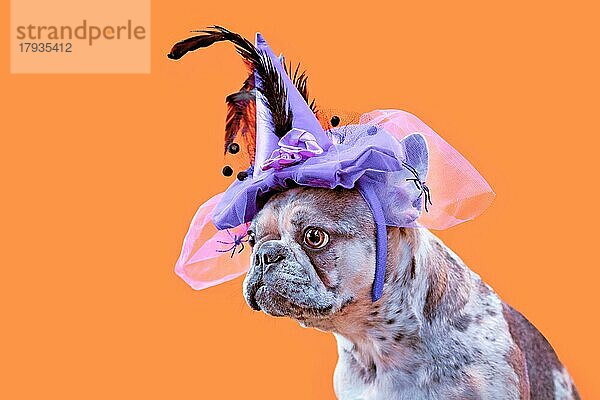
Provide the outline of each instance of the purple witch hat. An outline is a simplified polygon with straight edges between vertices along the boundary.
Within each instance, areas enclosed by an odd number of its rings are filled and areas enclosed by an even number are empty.
[[[308,97],[306,74],[287,68],[273,52],[260,33],[256,37],[256,45],[224,28],[215,26],[177,44],[172,48],[169,58],[178,59],[188,52],[222,41],[232,42],[251,72],[239,92],[227,96],[228,110],[224,151],[236,154],[241,147],[235,140],[242,142],[249,156],[250,164],[247,170],[239,171],[236,179],[225,192],[213,197],[201,206],[193,220],[176,267],[176,273],[197,290],[235,278],[248,270],[250,259],[236,255],[245,249],[247,226],[272,194],[297,186],[328,188],[357,188],[371,208],[376,227],[376,263],[372,294],[373,302],[381,297],[385,272],[387,249],[387,226],[444,229],[473,218],[485,210],[494,197],[493,191],[471,164],[438,135],[413,115],[399,110],[379,110],[362,115],[358,123],[340,124],[337,116],[323,126],[319,121],[319,113]]]
[[[309,106],[305,99],[288,76],[283,65],[270,48],[261,34],[256,33],[256,47],[259,52],[268,58],[272,66],[276,70],[284,90],[289,112],[291,113],[291,126],[296,134],[290,135],[285,132],[286,136],[301,136],[301,132],[310,132],[314,141],[315,149],[327,149],[332,145],[331,141],[320,124],[313,111]],[[272,117],[266,104],[269,100],[262,96],[264,84],[261,80],[260,74],[254,74],[257,88],[256,97],[256,107],[257,111],[256,120],[256,148],[255,163],[261,166],[272,157],[277,157],[277,149],[286,148],[285,140],[276,133]],[[285,152],[278,155],[282,163],[271,161],[268,165],[273,167],[286,165],[284,160]],[[254,176],[260,174],[263,168],[254,168]],[[288,165],[296,160],[288,159]],[[295,154],[300,157],[303,155]]]

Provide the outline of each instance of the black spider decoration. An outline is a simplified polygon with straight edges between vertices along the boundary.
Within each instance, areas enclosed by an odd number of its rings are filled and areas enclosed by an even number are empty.
[[[424,203],[425,211],[428,212],[428,204],[433,205],[431,201],[431,195],[430,191],[425,182],[422,182],[416,169],[409,164],[403,161],[401,164],[413,174],[414,178],[407,178],[406,181],[412,181],[420,192],[419,196],[417,198],[418,201],[424,194]]]
[[[227,249],[223,249],[221,250],[217,249],[216,251],[222,253],[226,253],[231,251],[231,259],[235,255],[237,250],[237,254],[241,253],[245,249],[244,243],[248,243],[248,238],[246,238],[247,234],[242,235],[232,234],[227,228],[227,232],[232,240],[232,242],[227,242],[218,240],[217,242],[223,244],[231,246]],[[239,245],[239,251],[238,249]]]

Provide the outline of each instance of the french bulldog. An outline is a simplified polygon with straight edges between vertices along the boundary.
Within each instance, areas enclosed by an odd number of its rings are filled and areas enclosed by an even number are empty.
[[[375,266],[375,225],[368,205],[357,190],[297,187],[277,194],[270,198],[253,220],[248,231],[250,243],[253,247],[251,265],[243,286],[244,296],[249,306],[273,316],[285,316],[295,319],[303,326],[332,332],[337,340],[339,358],[334,374],[334,388],[340,400],[438,399],[580,399],[570,376],[545,338],[527,319],[505,302],[453,252],[427,229],[388,227],[387,270],[382,298],[373,303],[371,297]]]

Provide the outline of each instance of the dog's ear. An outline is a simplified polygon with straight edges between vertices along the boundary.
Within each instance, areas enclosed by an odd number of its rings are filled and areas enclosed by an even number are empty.
[[[419,176],[420,180],[424,182],[426,180],[428,171],[428,148],[424,136],[419,133],[414,133],[401,140],[401,144],[405,154],[406,158],[405,162],[410,166],[416,170]]]
[[[380,199],[390,198],[394,200],[382,202],[387,223],[391,226],[411,226],[420,217],[423,207],[427,213],[431,204],[430,192],[426,184],[428,171],[429,157],[428,147],[424,136],[419,133],[412,133],[399,141],[402,152],[402,168],[398,171],[387,174],[385,185],[380,186],[381,190],[378,194]]]

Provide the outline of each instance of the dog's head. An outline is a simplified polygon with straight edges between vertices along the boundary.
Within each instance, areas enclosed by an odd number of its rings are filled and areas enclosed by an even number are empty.
[[[270,315],[291,317],[307,325],[320,325],[317,321],[330,318],[352,302],[370,302],[375,265],[375,225],[369,207],[358,191],[341,189],[294,188],[281,193],[271,198],[253,221],[249,230],[250,240],[253,250],[250,269],[244,282],[244,295],[249,305],[256,310],[262,310]]]

